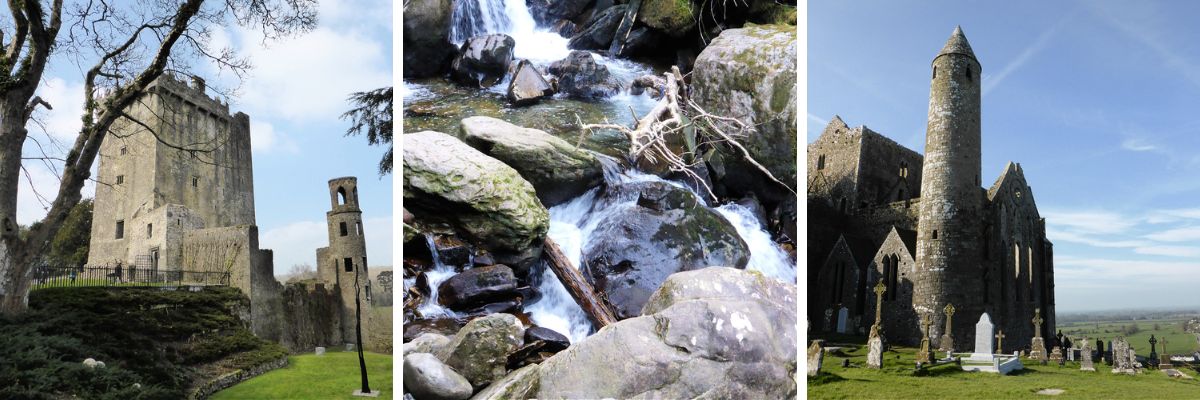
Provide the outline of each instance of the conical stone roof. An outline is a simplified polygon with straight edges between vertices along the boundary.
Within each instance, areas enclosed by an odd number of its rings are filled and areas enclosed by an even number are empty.
[[[971,47],[960,26],[956,26],[955,30],[947,41],[942,49],[935,58],[948,54],[960,54],[968,56],[974,59],[975,56]]]

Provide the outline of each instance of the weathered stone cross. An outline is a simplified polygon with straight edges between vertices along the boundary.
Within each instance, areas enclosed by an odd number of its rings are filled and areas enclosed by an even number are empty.
[[[1040,316],[1040,307],[1035,310],[1035,316],[1032,320],[1035,328],[1035,338],[1041,338],[1041,324],[1043,320]]]
[[[881,325],[881,318],[882,296],[887,289],[883,282],[882,277],[874,288],[874,292],[876,293],[877,297],[876,311],[875,316],[875,320],[874,325]]]
[[[1004,337],[1006,337],[1007,336],[1003,334],[1003,331],[999,331],[995,336],[997,340],[997,354],[1003,354],[1003,350],[1002,341]]]
[[[952,304],[948,303],[944,309],[944,312],[946,316],[946,324],[945,335],[950,336],[951,334],[951,329],[952,325],[951,323],[952,317],[955,313],[955,309]]]
[[[920,321],[922,328],[923,340],[929,340],[929,331],[932,324],[931,317],[931,313],[922,313],[920,317]]]

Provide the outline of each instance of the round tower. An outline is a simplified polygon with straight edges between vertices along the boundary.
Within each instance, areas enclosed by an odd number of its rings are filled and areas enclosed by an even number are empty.
[[[327,265],[332,266],[330,270],[322,271],[324,280],[337,284],[343,306],[341,316],[343,337],[346,342],[353,342],[355,337],[355,320],[356,278],[358,287],[358,298],[363,311],[362,323],[364,332],[366,331],[369,306],[368,268],[361,210],[359,204],[356,177],[342,177],[329,180],[328,186],[331,198],[331,211],[327,212],[327,224],[329,239],[329,246],[325,254],[328,259]]]
[[[931,336],[935,341],[943,334],[945,323],[942,311],[947,303],[952,303],[958,311],[953,318],[952,333],[959,347],[972,343],[975,323],[984,310],[978,276],[981,269],[981,226],[983,198],[980,179],[981,165],[981,67],[960,27],[956,27],[946,44],[933,60],[926,143],[922,175],[913,306],[919,313],[932,312],[935,317]]]

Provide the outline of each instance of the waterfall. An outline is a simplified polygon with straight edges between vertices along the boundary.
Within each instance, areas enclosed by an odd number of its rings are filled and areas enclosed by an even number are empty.
[[[450,37],[453,43],[460,45],[470,37],[492,33],[504,33],[508,32],[512,24],[505,6],[506,0],[460,0],[454,2]]]
[[[438,286],[451,277],[456,274],[455,268],[442,263],[432,234],[425,234],[426,242],[432,256],[432,260],[434,264],[433,268],[425,273],[425,277],[429,287],[430,295],[427,297],[422,305],[418,307],[418,311],[422,316],[427,318],[438,317],[456,317],[456,312],[442,306],[438,302]]]
[[[567,57],[570,51],[567,45],[569,40],[554,32],[538,28],[524,0],[456,0],[452,16],[451,41],[459,46],[470,37],[487,34],[503,33],[513,37],[516,43],[514,58],[528,59],[539,64],[547,64]]]

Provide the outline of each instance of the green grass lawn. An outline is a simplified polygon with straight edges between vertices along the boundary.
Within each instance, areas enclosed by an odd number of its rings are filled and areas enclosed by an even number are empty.
[[[1083,336],[1088,337],[1094,348],[1096,337],[1100,338],[1106,342],[1120,335],[1124,335],[1121,331],[1123,326],[1136,325],[1140,328],[1139,332],[1125,337],[1139,354],[1149,354],[1149,339],[1152,334],[1159,340],[1166,338],[1168,342],[1167,351],[1172,354],[1189,355],[1200,349],[1194,334],[1184,332],[1182,324],[1187,319],[1176,319],[1174,320],[1116,321],[1094,322],[1080,322],[1059,324],[1059,328],[1063,333],[1073,338]],[[1156,350],[1162,352],[1162,345],[1160,341]]]
[[[1185,380],[1170,378],[1158,370],[1147,370],[1136,376],[1111,373],[1111,368],[1100,363],[1095,364],[1096,372],[1080,372],[1078,362],[1069,362],[1063,367],[1053,364],[1042,366],[1022,359],[1026,369],[1004,376],[988,373],[963,371],[958,366],[948,365],[930,368],[927,376],[914,376],[914,348],[899,348],[885,352],[883,370],[866,369],[866,347],[862,338],[850,339],[834,337],[828,346],[848,346],[843,356],[826,353],[820,377],[808,378],[808,399],[915,399],[919,398],[982,399],[1041,398],[1046,397],[1035,393],[1043,389],[1063,389],[1064,393],[1053,397],[1068,399],[1200,399],[1200,379]],[[1194,378],[1200,378],[1194,369],[1180,369]],[[850,368],[840,367],[843,359],[850,359]]]
[[[228,399],[353,399],[351,393],[360,387],[360,379],[357,352],[331,351],[322,356],[311,354],[289,356],[289,365],[284,368],[271,371],[214,394],[211,398],[215,400]],[[381,392],[379,399],[392,399],[392,355],[365,352],[371,390]]]

